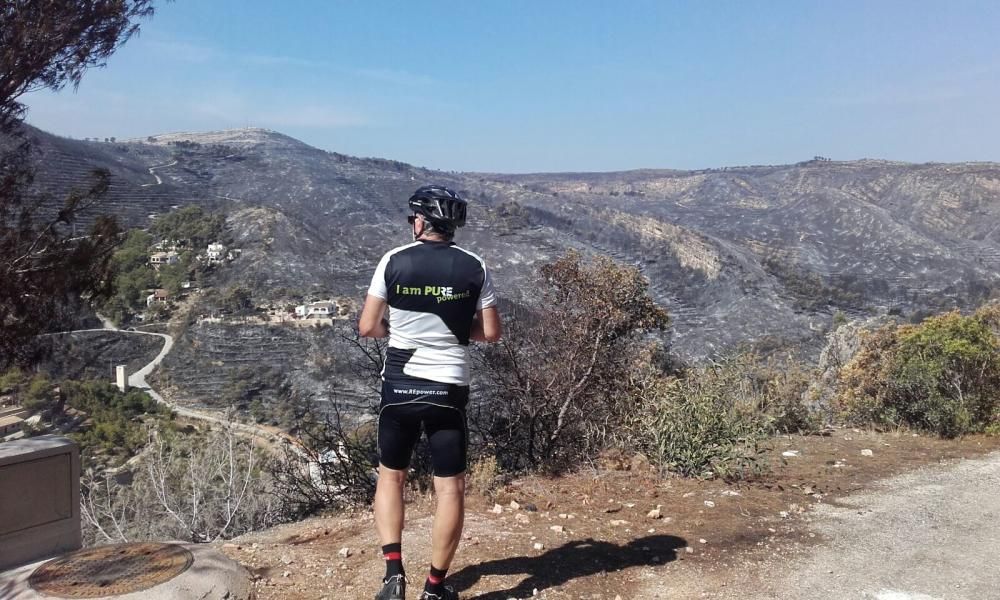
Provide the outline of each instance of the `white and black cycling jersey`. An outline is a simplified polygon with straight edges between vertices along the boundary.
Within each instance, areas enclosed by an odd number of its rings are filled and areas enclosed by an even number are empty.
[[[476,255],[459,247],[452,242],[418,241],[392,250],[382,257],[375,271],[368,293],[386,301],[389,308],[389,341],[383,379],[396,381],[414,378],[455,385],[469,386],[469,339],[475,312],[496,305],[496,299],[491,278],[483,260]]]

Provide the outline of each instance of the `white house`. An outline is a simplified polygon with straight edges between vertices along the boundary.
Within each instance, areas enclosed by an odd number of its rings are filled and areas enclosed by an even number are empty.
[[[317,318],[328,317],[333,317],[337,312],[337,304],[333,301],[319,301],[304,305],[300,305],[295,308],[295,313],[297,317],[302,318],[319,317]]]
[[[156,289],[147,297],[146,302],[147,308],[155,304],[167,304],[169,297],[169,292],[164,289]]]
[[[208,245],[206,256],[210,262],[220,262],[226,258],[226,250],[225,246],[217,242],[215,242]]]
[[[149,261],[152,266],[157,269],[163,265],[169,265],[176,264],[179,260],[178,252],[168,251],[166,252],[156,252],[151,255]]]

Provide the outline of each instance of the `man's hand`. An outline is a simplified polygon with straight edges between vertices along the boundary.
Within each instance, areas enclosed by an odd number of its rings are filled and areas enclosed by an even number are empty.
[[[385,312],[387,305],[385,300],[376,296],[368,294],[358,322],[359,333],[362,337],[383,338],[388,335],[388,324],[384,317]]]
[[[473,321],[470,334],[470,338],[475,341],[488,342],[497,342],[501,337],[501,323],[498,311],[495,306],[492,306],[477,312],[475,319]]]

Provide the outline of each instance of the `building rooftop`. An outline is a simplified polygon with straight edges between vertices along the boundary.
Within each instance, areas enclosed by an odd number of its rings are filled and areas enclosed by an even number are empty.
[[[24,421],[21,417],[15,416],[6,416],[4,417],[0,417],[0,428],[7,427],[13,425],[18,425]]]

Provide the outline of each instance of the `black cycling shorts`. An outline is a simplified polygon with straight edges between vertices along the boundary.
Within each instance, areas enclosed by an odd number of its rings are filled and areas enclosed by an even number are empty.
[[[395,471],[408,469],[414,448],[420,436],[421,428],[426,432],[430,447],[434,475],[440,477],[453,477],[465,472],[467,464],[467,439],[465,407],[469,397],[469,387],[448,384],[412,378],[405,381],[383,381],[378,426],[378,447],[380,464]]]

